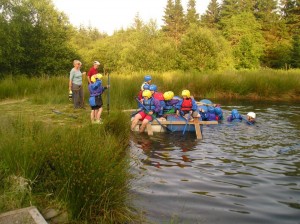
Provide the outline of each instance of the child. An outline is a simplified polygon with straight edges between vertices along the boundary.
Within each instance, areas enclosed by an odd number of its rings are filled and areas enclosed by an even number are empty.
[[[195,117],[200,117],[200,116],[197,110],[198,110],[198,107],[195,100],[190,96],[190,91],[188,90],[184,90],[183,89],[182,94],[183,99],[179,100],[179,101],[176,105],[176,113],[178,116],[180,115],[185,117],[185,119],[189,119],[189,120],[193,121]]]
[[[243,118],[236,109],[234,109],[231,111],[231,115],[227,117],[227,120],[228,122],[237,121],[241,122],[243,119]]]
[[[250,124],[254,124],[255,123],[256,115],[254,112],[249,112],[247,115],[247,123]]]
[[[152,118],[157,116],[156,115],[160,112],[160,105],[159,101],[152,97],[150,90],[144,90],[142,94],[143,98],[141,103],[142,103],[143,106],[142,111],[141,111],[137,114],[135,116],[132,122],[131,129],[133,131],[137,124],[140,119],[142,122],[142,124],[139,131],[143,133],[145,129],[147,124],[154,119]]]
[[[144,90],[144,86],[145,84],[150,85],[151,85],[152,78],[151,75],[147,75],[144,77],[144,81],[143,84],[142,84],[140,89],[141,89],[142,92]]]
[[[163,94],[164,99],[165,100],[161,102],[162,109],[160,113],[161,116],[166,117],[168,113],[169,114],[175,114],[176,109],[175,107],[176,105],[179,101],[179,99],[174,99],[174,93],[172,91],[168,91]]]
[[[110,86],[104,87],[102,85],[102,80],[101,82],[102,75],[100,74],[96,74],[91,77],[91,82],[88,87],[90,94],[89,102],[92,110],[91,111],[91,122],[93,123],[102,124],[101,118],[101,114],[103,109],[102,106],[103,104],[101,94]]]

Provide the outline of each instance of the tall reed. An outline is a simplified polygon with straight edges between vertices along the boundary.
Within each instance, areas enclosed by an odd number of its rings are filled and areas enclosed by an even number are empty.
[[[38,195],[44,196],[51,194],[57,200],[61,201],[66,205],[73,220],[80,220],[89,223],[123,223],[132,220],[132,214],[127,204],[129,195],[129,184],[130,178],[128,156],[129,133],[127,116],[122,113],[111,113],[103,125],[97,125],[65,126],[59,127],[41,122],[34,121],[30,118],[20,116],[15,119],[8,117],[0,116],[0,155],[1,167],[5,167],[5,172],[0,172],[2,180],[12,175],[23,177],[30,181],[33,198],[23,202],[21,206],[29,205],[31,200],[37,200]]]

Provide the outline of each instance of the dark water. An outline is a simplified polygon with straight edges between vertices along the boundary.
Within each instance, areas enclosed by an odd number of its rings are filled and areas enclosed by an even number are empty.
[[[225,121],[220,125],[203,127],[203,140],[196,140],[194,133],[166,133],[156,133],[151,137],[134,133],[131,139],[132,169],[138,178],[133,181],[132,189],[136,196],[134,205],[143,211],[149,222],[154,223],[300,223],[300,103],[240,102],[221,102],[226,117],[233,108],[237,109],[243,115],[250,111],[254,111],[257,115],[257,123],[254,127],[241,123],[229,123]]]

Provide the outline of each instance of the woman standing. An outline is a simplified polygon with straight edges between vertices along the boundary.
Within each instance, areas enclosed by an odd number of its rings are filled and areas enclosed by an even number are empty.
[[[73,95],[74,108],[76,109],[85,107],[84,106],[83,88],[82,86],[82,75],[86,73],[81,73],[80,68],[82,64],[79,60],[74,60],[73,63],[74,67],[70,72],[69,87],[69,91],[72,91]]]

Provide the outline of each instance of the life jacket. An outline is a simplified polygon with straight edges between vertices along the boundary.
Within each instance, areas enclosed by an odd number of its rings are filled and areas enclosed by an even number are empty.
[[[208,118],[208,107],[204,105],[200,105],[199,107],[198,105],[199,112],[201,116],[202,120],[206,121]]]
[[[153,102],[153,98],[151,96],[151,98],[147,100],[145,99],[143,100],[143,104],[145,108],[149,111],[153,110],[154,112],[155,106]]]
[[[89,85],[90,96],[98,96],[102,94],[103,92],[102,82],[100,80],[96,81],[96,82]]]
[[[221,108],[219,107],[215,107],[215,113],[218,118],[218,120],[222,120],[223,118],[223,113]]]
[[[183,111],[188,111],[192,110],[192,99],[190,98],[186,99],[183,99],[181,107],[182,112]]]
[[[163,108],[163,112],[168,112],[173,109],[174,109],[174,113],[175,111],[175,107],[174,100],[172,103],[172,100],[167,100],[169,101],[165,101],[165,104]]]
[[[159,92],[154,92],[153,94],[153,98],[158,99],[156,100],[163,101],[164,100],[163,93]]]

